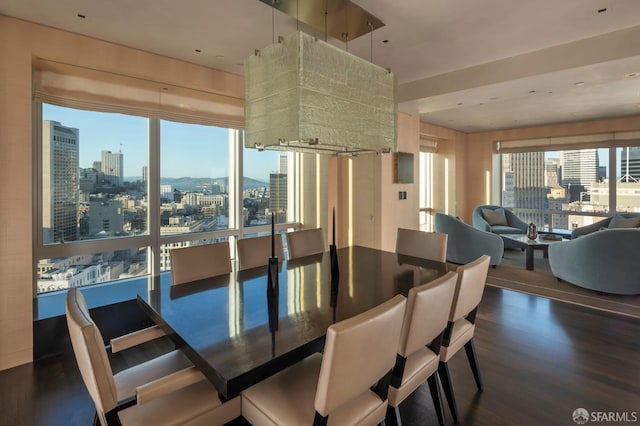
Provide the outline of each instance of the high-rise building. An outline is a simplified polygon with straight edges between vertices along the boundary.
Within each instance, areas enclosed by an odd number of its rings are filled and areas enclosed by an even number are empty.
[[[621,159],[621,182],[640,182],[640,147],[630,147],[622,148]]]
[[[270,191],[269,208],[271,212],[286,212],[287,208],[287,174],[279,173],[270,173]]]
[[[101,163],[103,178],[108,185],[115,186],[121,186],[124,181],[124,164],[122,152],[114,153],[110,151],[101,151]]]
[[[590,200],[590,189],[592,184],[599,181],[599,161],[597,149],[586,149],[566,151],[562,151],[560,157],[562,168],[562,186],[568,189],[569,202],[573,202],[577,201],[582,202]]]
[[[545,186],[552,188],[559,186],[559,158],[546,158],[545,161]]]
[[[161,199],[164,199],[170,201],[168,202],[173,202],[173,187],[170,185],[165,184],[161,184],[160,187],[160,195]]]
[[[79,170],[79,129],[65,126],[56,121],[44,120],[42,128],[43,170],[42,176],[43,182],[42,200],[43,204],[43,239],[45,243],[49,243],[61,241],[72,241],[78,239]]]
[[[145,165],[143,166],[142,167],[142,182],[146,184],[148,181],[148,167],[149,166]]]
[[[513,195],[513,208],[546,210],[547,202],[547,191],[545,187],[545,161],[543,152],[525,152],[523,153],[512,153],[503,155],[503,172],[513,172],[513,176],[508,179],[512,180]],[[517,214],[520,218],[526,222],[533,222],[539,227],[549,224],[543,213],[522,212]],[[506,190],[511,188],[503,188]]]
[[[589,188],[591,184],[598,181],[599,171],[599,162],[597,149],[586,149],[566,151],[561,151],[562,177],[563,186],[567,187],[567,184],[580,185]]]
[[[280,155],[279,156],[279,173],[282,174],[288,174],[288,155],[286,154],[282,154]]]

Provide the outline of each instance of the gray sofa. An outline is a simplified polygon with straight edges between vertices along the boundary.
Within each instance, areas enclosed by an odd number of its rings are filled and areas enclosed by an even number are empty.
[[[461,220],[455,217],[441,213],[436,213],[435,218],[435,231],[438,233],[444,233],[448,235],[447,250],[447,261],[452,263],[461,264],[465,264],[475,260],[484,254],[489,255],[491,259],[489,264],[494,267],[498,265],[502,259],[504,248],[504,243],[501,237],[492,233],[480,230],[465,223]]]
[[[581,236],[586,235],[604,228],[610,228],[638,227],[638,221],[640,221],[640,213],[615,213],[617,214],[599,221],[592,224],[573,229],[571,235],[571,240]],[[626,219],[631,219],[630,221],[626,221]]]
[[[478,229],[486,232],[490,232],[496,234],[526,234],[528,229],[528,224],[520,219],[512,212],[504,207],[492,205],[480,205],[474,208],[472,215],[473,226]],[[494,211],[497,211],[502,208],[507,223],[502,224],[490,223],[485,217],[483,213],[483,209]],[[505,249],[519,248],[516,244],[511,245],[509,240],[505,240]]]
[[[553,274],[556,278],[566,281],[575,285],[600,292],[627,295],[640,295],[640,228],[618,228],[592,232],[575,239],[552,244],[548,248],[549,263]]]

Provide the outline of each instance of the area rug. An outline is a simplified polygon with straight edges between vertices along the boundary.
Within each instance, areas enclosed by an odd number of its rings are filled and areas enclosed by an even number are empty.
[[[640,318],[640,296],[629,296],[606,294],[601,294],[563,281],[559,282],[552,274],[549,266],[548,259],[543,258],[542,251],[534,251],[534,271],[525,270],[525,253],[519,250],[505,250],[504,256],[500,264],[495,268],[490,268],[486,284],[493,286],[521,292],[596,309],[612,312],[633,317]]]

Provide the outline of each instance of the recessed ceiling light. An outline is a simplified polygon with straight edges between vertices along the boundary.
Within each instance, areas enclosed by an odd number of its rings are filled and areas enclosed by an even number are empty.
[[[634,72],[626,74],[625,73],[625,77],[630,78],[640,76],[640,72]]]
[[[581,81],[577,82],[576,83],[575,81],[574,86],[581,86],[585,85],[585,82]]]
[[[78,18],[85,19],[86,17],[86,15],[78,13],[77,16]]]
[[[463,102],[458,102],[457,104],[458,106],[462,106],[463,104]]]
[[[530,90],[529,93],[531,94],[536,93],[536,90]]]
[[[200,53],[201,53],[201,50],[199,49],[195,49],[195,52]]]
[[[386,39],[381,42],[385,43],[388,43],[389,41],[390,40]]]

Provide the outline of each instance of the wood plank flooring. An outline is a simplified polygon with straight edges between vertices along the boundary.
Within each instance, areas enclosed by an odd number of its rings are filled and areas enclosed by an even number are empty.
[[[573,425],[572,414],[577,407],[591,411],[634,413],[640,418],[640,320],[498,288],[487,286],[478,314],[475,342],[485,389],[478,393],[463,350],[449,362],[460,416],[460,425]],[[59,426],[91,425],[95,408],[80,378],[73,354],[66,354],[0,372],[0,425],[33,425]],[[407,426],[437,424],[426,383],[401,405],[403,424]],[[170,344],[158,341],[113,357],[112,364],[117,371],[170,349]],[[446,408],[447,423],[453,424],[450,414]],[[241,418],[233,424],[246,424]]]

